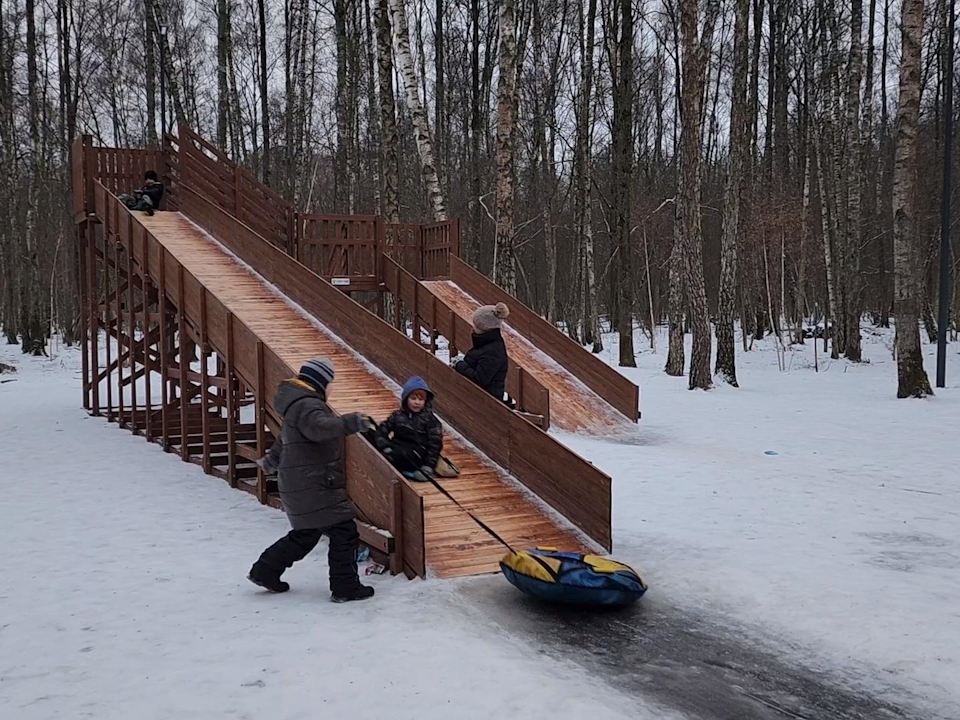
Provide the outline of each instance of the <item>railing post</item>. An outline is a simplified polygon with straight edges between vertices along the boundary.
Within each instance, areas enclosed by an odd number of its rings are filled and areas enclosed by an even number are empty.
[[[423,255],[424,251],[423,242],[423,224],[416,224],[415,245],[417,262],[416,271],[417,275],[416,280],[423,280]]]
[[[266,453],[264,430],[265,416],[265,409],[264,405],[265,399],[264,347],[262,341],[256,341],[256,367],[257,385],[255,392],[256,439],[258,459]],[[263,470],[258,464],[257,469],[257,498],[263,504],[267,503],[266,478]]]
[[[241,186],[242,186],[242,171],[239,165],[234,167],[234,214],[236,218],[242,222],[243,220],[241,215],[242,211]]]
[[[149,270],[149,245],[150,233],[145,231],[143,237],[142,277],[143,317],[142,325],[143,333],[143,349],[145,409],[145,435],[148,442],[153,441],[151,379],[150,338],[152,332],[151,293],[152,283]]]
[[[228,311],[226,315],[226,359],[227,399],[227,413],[228,479],[231,487],[237,487],[236,464],[236,417],[237,411],[236,404],[237,386],[234,362],[234,338],[233,313]]]

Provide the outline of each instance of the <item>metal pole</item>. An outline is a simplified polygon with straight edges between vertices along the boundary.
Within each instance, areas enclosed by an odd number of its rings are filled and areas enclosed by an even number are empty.
[[[947,35],[946,82],[944,119],[944,140],[943,185],[941,204],[940,282],[939,294],[937,368],[936,387],[941,388],[945,387],[946,379],[946,362],[947,328],[949,312],[951,274],[950,268],[951,250],[951,191],[953,124],[954,44],[955,12],[954,13],[955,0],[950,0]]]

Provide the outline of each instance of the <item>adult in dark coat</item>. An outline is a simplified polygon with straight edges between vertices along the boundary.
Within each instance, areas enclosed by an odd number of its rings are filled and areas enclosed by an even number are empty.
[[[501,402],[504,398],[506,377],[508,368],[508,358],[501,332],[502,322],[509,314],[509,309],[503,302],[493,306],[482,306],[475,311],[472,317],[473,332],[472,337],[473,347],[463,358],[454,365],[455,369]]]
[[[265,550],[251,569],[248,577],[254,583],[274,592],[286,592],[290,586],[280,579],[282,573],[313,550],[323,535],[329,538],[329,565],[332,599],[337,602],[362,599],[374,595],[374,590],[360,584],[357,572],[356,555],[359,537],[355,524],[353,509],[345,488],[345,478],[341,454],[342,439],[347,435],[368,430],[375,426],[372,420],[358,412],[336,417],[326,403],[327,386],[335,378],[332,361],[326,358],[310,361],[301,368],[298,377],[280,383],[274,406],[284,416],[280,435],[260,463],[266,472],[279,471],[278,484],[282,503],[293,530]]]

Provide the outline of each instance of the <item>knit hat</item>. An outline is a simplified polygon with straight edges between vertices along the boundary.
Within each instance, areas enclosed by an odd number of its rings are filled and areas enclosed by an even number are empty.
[[[482,334],[491,330],[501,328],[503,320],[509,316],[509,309],[506,304],[501,302],[494,305],[488,305],[482,306],[475,311],[472,317],[471,322],[474,329],[478,334]]]
[[[329,383],[333,381],[335,373],[333,362],[328,358],[321,358],[317,359],[312,359],[306,363],[300,368],[299,377],[319,390],[324,390]]]

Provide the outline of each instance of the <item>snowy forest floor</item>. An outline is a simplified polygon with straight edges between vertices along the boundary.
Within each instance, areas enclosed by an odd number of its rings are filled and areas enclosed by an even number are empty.
[[[614,476],[614,557],[637,567],[652,589],[634,610],[596,615],[545,609],[523,598],[498,576],[443,583],[372,577],[379,594],[370,602],[344,606],[329,604],[323,547],[287,574],[294,590],[281,596],[262,593],[243,578],[260,550],[288,530],[285,516],[99,418],[88,418],[80,406],[78,353],[65,348],[55,360],[24,358],[12,348],[0,347],[0,361],[19,367],[0,381],[0,538],[7,560],[0,586],[0,706],[17,718],[383,718],[597,717],[610,718],[960,718],[960,355],[950,346],[949,387],[926,401],[896,401],[891,332],[865,330],[865,365],[826,361],[814,372],[811,345],[788,353],[784,373],[769,342],[738,358],[742,388],[689,393],[685,379],[662,375],[665,353],[640,352],[637,369],[624,371],[641,385],[642,418],[634,438],[609,441],[563,434],[559,438]],[[604,359],[617,358],[616,338],[608,338]],[[933,348],[927,347],[928,371],[933,372]]]

